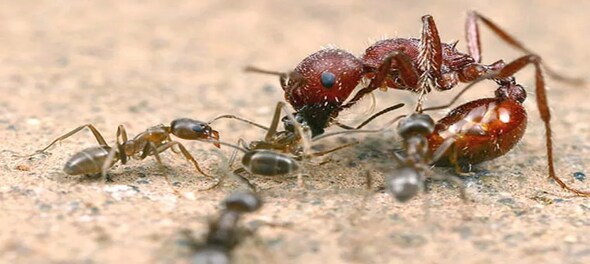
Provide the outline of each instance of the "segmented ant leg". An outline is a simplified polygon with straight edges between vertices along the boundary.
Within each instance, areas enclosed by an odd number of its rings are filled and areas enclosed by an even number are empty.
[[[44,152],[58,142],[64,140],[77,133],[86,127],[89,128],[95,137],[99,144],[99,145],[108,147],[108,145],[99,131],[91,124],[86,124],[81,126],[80,126],[65,134],[57,138],[44,148],[36,151],[32,154],[18,157],[29,157]]]
[[[494,22],[482,15],[474,11],[470,11],[468,14],[467,27],[468,33],[468,47],[471,52],[480,52],[481,46],[479,42],[479,32],[477,26],[471,24],[476,24],[476,20],[478,19],[501,39],[513,47],[527,54],[536,54],[527,48],[519,41],[502,29]],[[587,81],[582,78],[576,78],[564,76],[556,72],[545,64],[543,66],[547,75],[556,80],[576,85],[581,85]],[[477,45],[477,47],[470,47],[473,45]],[[475,40],[470,40],[469,38],[474,38]]]
[[[419,95],[415,111],[418,112],[422,112],[422,105],[425,99],[425,95],[431,91],[434,86],[444,90],[450,89],[453,85],[450,83],[445,83],[441,72],[442,62],[442,46],[439,34],[435,23],[433,17],[429,15],[422,16],[422,28],[418,66],[423,72],[418,81],[417,87],[419,90]]]
[[[116,134],[116,147],[111,149],[108,154],[102,166],[101,173],[101,177],[108,182],[112,182],[111,178],[108,174],[108,169],[114,165],[115,159],[120,160],[122,164],[126,164],[128,158],[125,152],[123,144],[127,142],[128,138],[125,127],[123,125],[119,125]]]
[[[553,156],[552,133],[550,122],[551,116],[546,93],[545,82],[543,77],[543,73],[541,69],[541,59],[536,55],[526,55],[520,58],[519,58],[508,64],[499,72],[498,77],[501,78],[505,78],[513,75],[529,64],[533,64],[535,68],[535,90],[537,105],[540,115],[545,127],[545,132],[548,168],[549,172],[549,177],[558,183],[562,188],[570,191],[578,195],[585,196],[590,196],[590,191],[583,191],[570,187],[557,176],[554,167]]]
[[[171,147],[176,146],[174,145],[178,146],[181,152],[185,158],[195,166],[196,170],[202,174],[203,175],[209,178],[216,178],[204,172],[200,167],[198,163],[186,148],[180,142],[176,141],[171,141],[162,145],[157,148],[157,153],[160,153]]]
[[[285,103],[283,102],[278,102],[276,105],[275,110],[271,124],[265,136],[265,140],[266,142],[270,142],[275,134],[276,134],[279,122],[281,118],[281,112],[285,107]],[[292,118],[293,123],[300,127],[298,123],[291,113],[290,118]],[[286,108],[285,111],[289,117],[289,112]]]
[[[406,86],[411,87],[417,87],[419,78],[417,69],[416,69],[408,55],[401,51],[393,51],[382,62],[375,75],[371,80],[368,86],[359,90],[353,98],[340,107],[342,109],[348,108],[356,104],[361,98],[379,88],[384,84],[387,77],[390,72],[393,60],[397,65],[400,77]]]
[[[456,142],[456,138],[452,137],[448,137],[450,138],[445,139],[441,145],[435,150],[432,156],[431,164],[434,164],[448,152],[451,152],[450,157],[450,162],[454,165],[455,169],[455,171],[458,175],[465,176],[469,176],[469,174],[464,174],[461,169],[459,162],[457,158],[457,152],[455,142]]]
[[[226,178],[233,178],[238,180],[242,183],[246,185],[251,190],[255,192],[258,190],[255,185],[245,178],[236,173],[237,170],[232,172],[231,169],[231,163],[223,153],[217,149],[213,149],[214,154],[218,156],[221,161],[221,165],[220,166],[222,174],[218,179],[216,183],[208,187],[198,190],[201,191],[205,191],[213,189],[221,185]]]
[[[140,160],[146,159],[145,158],[150,155],[153,155],[156,161],[157,162],[167,184],[174,194],[179,197],[183,196],[180,193],[174,186],[165,170],[165,167],[163,163],[159,154],[167,149],[168,148],[163,148],[161,149],[157,147],[156,146],[153,142],[148,142],[142,151],[142,155],[140,156]]]
[[[477,63],[481,63],[481,44],[480,39],[479,28],[477,22],[477,14],[473,11],[468,11],[467,18],[465,28],[465,32],[467,41],[467,45],[468,53]]]
[[[126,130],[124,126],[125,125],[119,125],[116,134],[116,142],[117,148],[120,154],[120,159],[122,164],[126,164],[127,160],[127,156],[124,149],[124,145],[128,140],[128,138]]]
[[[120,158],[122,156],[126,156],[126,154],[124,153],[118,152],[118,149],[122,149],[118,143],[116,148],[111,148],[103,164],[102,163],[101,174],[101,178],[106,182],[113,182],[112,178],[111,177],[107,172],[108,172],[109,168],[113,166],[116,158]]]

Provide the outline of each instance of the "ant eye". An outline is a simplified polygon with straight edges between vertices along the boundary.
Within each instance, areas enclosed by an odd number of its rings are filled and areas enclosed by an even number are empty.
[[[332,88],[335,83],[336,79],[336,77],[333,73],[329,72],[326,71],[321,74],[321,82],[324,87],[330,89],[328,88]]]

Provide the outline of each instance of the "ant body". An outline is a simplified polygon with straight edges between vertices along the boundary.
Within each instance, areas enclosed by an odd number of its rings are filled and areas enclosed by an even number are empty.
[[[53,141],[46,147],[34,153],[41,153],[45,151],[55,144],[77,133],[86,127],[91,131],[98,142],[99,146],[87,148],[73,155],[66,163],[63,171],[70,175],[93,174],[101,173],[103,177],[109,181],[111,180],[106,172],[110,168],[119,160],[124,165],[131,158],[142,160],[149,156],[154,156],[161,165],[159,154],[169,148],[177,152],[172,146],[177,146],[185,158],[194,165],[197,171],[208,177],[212,177],[201,170],[197,162],[184,146],[180,142],[172,140],[170,136],[171,134],[183,139],[192,140],[219,140],[219,133],[211,128],[208,124],[203,122],[186,118],[172,120],[170,126],[160,125],[154,126],[147,129],[130,140],[128,139],[125,127],[119,124],[116,135],[116,146],[112,147],[108,145],[99,131],[91,124],[83,125],[59,137]]]
[[[332,149],[319,152],[310,153],[310,145],[313,141],[305,137],[305,127],[296,120],[296,117],[289,113],[282,120],[285,125],[285,130],[277,131],[281,115],[281,111],[286,110],[284,102],[278,102],[276,106],[272,121],[270,127],[266,127],[248,120],[232,115],[223,115],[216,118],[209,122],[209,124],[217,120],[224,118],[229,118],[238,120],[258,127],[267,130],[267,132],[263,140],[259,140],[253,141],[248,144],[241,138],[238,142],[238,146],[222,142],[217,142],[223,145],[229,146],[241,151],[244,153],[242,160],[243,170],[253,174],[268,176],[277,176],[292,173],[298,170],[299,166],[297,161],[305,158],[322,156],[327,154],[350,146],[357,143],[346,144]],[[389,111],[402,107],[402,103],[385,109]],[[356,130],[355,133],[374,132],[370,130]],[[363,125],[375,117],[375,115],[360,125]],[[327,137],[334,134],[325,134],[321,138]]]
[[[513,75],[531,63],[535,68],[537,106],[545,127],[548,170],[549,177],[557,182],[561,187],[579,195],[590,196],[590,193],[571,188],[556,176],[553,161],[553,147],[550,122],[550,111],[547,99],[542,67],[549,76],[557,80],[580,84],[583,80],[567,78],[556,73],[543,64],[540,57],[532,52],[489,19],[471,10],[468,14],[466,29],[468,53],[461,53],[456,48],[456,43],[442,43],[433,18],[429,15],[423,16],[421,38],[397,38],[382,40],[369,47],[361,58],[357,58],[342,50],[326,49],[313,54],[305,59],[290,73],[277,73],[251,68],[247,70],[280,75],[285,96],[297,111],[296,115],[320,135],[328,122],[341,110],[349,107],[366,95],[379,88],[388,88],[408,90],[419,94],[416,112],[421,113],[424,96],[432,90],[449,90],[460,82],[469,83],[468,87],[484,79],[494,80],[499,86],[495,97],[476,100],[458,107],[436,123],[435,130],[427,137],[430,150],[437,150],[446,140],[454,140],[452,146],[436,160],[437,165],[446,166],[451,165],[458,166],[475,164],[502,156],[515,146],[522,137],[526,128],[527,116],[522,104],[526,97],[526,91],[516,83]],[[509,63],[500,60],[488,65],[481,63],[481,49],[478,24],[478,19],[506,43],[527,54]],[[363,79],[370,79],[369,85],[360,89],[347,103],[340,99],[348,97]],[[327,118],[316,120],[308,113],[312,108],[314,112],[322,112]],[[432,110],[449,107],[466,89],[448,105],[428,109]],[[324,54],[338,54],[341,56],[328,56]],[[331,66],[345,64],[349,67]],[[331,89],[335,84],[337,89]]]
[[[231,263],[231,250],[237,246],[241,239],[240,233],[237,224],[242,215],[246,213],[250,213],[256,211],[262,206],[262,202],[260,198],[251,192],[237,192],[230,195],[224,202],[225,206],[218,218],[210,223],[209,230],[204,243],[200,245],[196,242],[192,241],[196,251],[192,259],[192,263]]]

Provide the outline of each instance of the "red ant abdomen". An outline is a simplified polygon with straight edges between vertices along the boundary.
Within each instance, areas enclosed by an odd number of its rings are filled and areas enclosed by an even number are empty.
[[[102,172],[102,168],[105,161],[111,148],[107,146],[95,146],[83,150],[73,155],[66,163],[63,170],[69,175],[93,174],[97,174]]]
[[[471,165],[494,159],[505,154],[517,144],[524,134],[527,123],[527,115],[525,110],[519,102],[514,100],[497,98],[485,98],[461,105],[437,122],[434,132],[428,137],[430,149],[437,149],[447,138],[454,138],[455,143],[436,163],[436,165],[443,166],[462,165]]]

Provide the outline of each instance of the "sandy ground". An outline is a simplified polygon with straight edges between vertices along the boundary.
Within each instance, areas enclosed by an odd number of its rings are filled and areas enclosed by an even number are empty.
[[[113,184],[86,177],[68,177],[61,169],[70,155],[97,142],[85,131],[50,149],[50,155],[38,155],[26,160],[12,155],[32,153],[60,135],[80,125],[91,122],[113,143],[117,124],[124,124],[132,136],[148,127],[184,116],[204,120],[228,112],[268,124],[275,104],[283,95],[276,77],[242,73],[243,66],[251,64],[271,69],[288,70],[309,54],[331,43],[359,55],[372,41],[385,37],[418,37],[421,15],[433,14],[444,42],[459,40],[459,48],[464,49],[463,30],[466,11],[473,8],[488,16],[540,54],[554,68],[569,75],[589,77],[590,4],[577,1],[454,1],[362,1],[174,1],[36,1],[0,1],[0,204],[0,263],[152,263],[187,262],[190,251],[181,230],[191,230],[198,239],[206,232],[207,221],[219,211],[222,198],[241,185],[233,180],[212,191],[197,192],[213,182],[197,173],[180,155],[164,154],[165,172],[182,195],[174,195],[153,158],[112,168]],[[523,141],[506,156],[477,166],[473,175],[464,179],[471,202],[465,204],[459,199],[456,187],[440,181],[428,185],[429,193],[402,205],[383,192],[368,197],[365,188],[365,170],[373,173],[377,187],[383,184],[379,164],[392,164],[383,153],[398,146],[392,132],[368,137],[361,145],[332,155],[326,165],[304,164],[307,188],[303,191],[292,176],[275,179],[250,176],[251,181],[261,188],[265,207],[243,220],[242,225],[257,230],[233,254],[237,263],[518,263],[590,263],[590,200],[571,197],[547,180],[543,130],[532,94],[525,104],[531,121]],[[553,113],[557,171],[570,185],[590,189],[588,181],[574,180],[574,172],[589,173],[590,153],[587,97],[590,87],[573,87],[549,80],[549,98]],[[514,59],[520,54],[496,39],[490,31],[482,29],[484,62]],[[264,136],[261,130],[225,120],[215,125],[225,141],[254,140]],[[219,170],[219,161],[206,143],[184,142],[206,170],[215,173]],[[390,91],[377,93],[378,108],[402,101],[413,106],[414,94]],[[350,124],[367,113],[368,100],[342,116]],[[492,84],[484,84],[461,101],[493,95]],[[529,68],[516,76],[528,88],[535,85]],[[452,92],[431,94],[428,103],[446,102]],[[451,174],[448,169],[435,169],[434,173]]]

